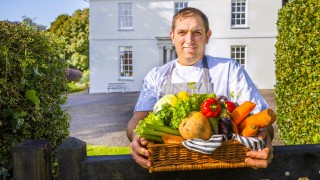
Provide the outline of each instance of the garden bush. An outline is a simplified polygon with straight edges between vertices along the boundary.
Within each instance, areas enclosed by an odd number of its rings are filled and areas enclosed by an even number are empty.
[[[10,148],[26,139],[42,139],[50,141],[54,152],[56,152],[57,147],[64,141],[69,134],[68,130],[70,117],[66,109],[62,109],[61,105],[66,104],[67,92],[66,82],[67,84],[66,73],[67,65],[63,57],[64,51],[61,45],[64,40],[55,37],[47,33],[38,31],[34,27],[16,23],[11,23],[4,21],[0,21],[0,120],[0,131],[1,135],[0,142],[0,177],[8,175],[6,173],[10,166]]]
[[[80,80],[82,77],[82,72],[80,70],[72,68],[69,68],[67,71],[67,78],[68,82],[72,82],[72,81],[76,82]]]
[[[290,0],[278,13],[278,22],[277,20],[278,31],[276,47],[276,58],[275,62],[276,68],[276,75],[275,98],[277,106],[277,121],[280,138],[284,144],[301,144],[320,143],[320,101],[319,97],[320,91],[320,80],[319,82],[320,66],[319,60],[320,58],[320,0]]]

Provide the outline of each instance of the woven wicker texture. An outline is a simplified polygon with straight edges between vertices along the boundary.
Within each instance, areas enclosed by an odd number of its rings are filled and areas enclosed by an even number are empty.
[[[218,148],[210,155],[204,154],[194,151],[190,150],[186,148],[181,144],[155,144],[151,141],[148,145],[148,149],[152,155],[149,158],[152,164],[150,168],[149,167],[149,172],[171,171],[194,170],[216,169],[219,168],[232,168],[249,167],[247,163],[243,162],[249,149],[237,141],[235,140],[227,140]]]

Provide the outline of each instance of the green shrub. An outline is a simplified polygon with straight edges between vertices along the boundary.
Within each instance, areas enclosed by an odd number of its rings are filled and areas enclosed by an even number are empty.
[[[84,70],[82,74],[82,75],[81,79],[77,82],[72,81],[67,84],[68,92],[71,93],[86,90],[84,89],[89,88],[89,80],[90,70]]]
[[[10,169],[10,147],[27,139],[41,139],[50,140],[54,152],[69,134],[68,130],[70,117],[66,110],[62,109],[60,106],[66,102],[66,85],[67,81],[65,71],[67,67],[66,63],[63,57],[64,52],[60,45],[62,40],[48,34],[39,31],[32,27],[16,23],[9,23],[4,21],[0,21],[0,118],[0,131],[1,135],[0,142],[0,174],[5,175],[5,171]]]
[[[68,82],[76,81],[74,82],[76,82],[80,80],[82,76],[82,72],[80,70],[72,68],[69,68],[66,73],[66,75]]]
[[[73,82],[70,82],[67,84],[68,92],[71,93],[82,91],[86,89],[87,87],[86,88],[85,84],[80,84],[82,83],[71,81]]]
[[[292,0],[278,12],[278,33],[276,47],[276,75],[275,98],[277,106],[277,122],[279,129],[280,138],[284,144],[301,144],[320,143],[320,101],[319,97],[320,87],[319,75],[320,65],[319,61],[320,57],[320,0]]]
[[[79,81],[80,83],[85,85],[87,87],[91,86],[90,85],[90,70],[88,69],[89,70],[84,70],[82,76],[82,77]]]

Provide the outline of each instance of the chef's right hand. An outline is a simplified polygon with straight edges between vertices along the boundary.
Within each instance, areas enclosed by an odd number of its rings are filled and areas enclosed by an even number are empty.
[[[144,138],[139,138],[134,132],[132,141],[130,144],[130,153],[133,159],[139,164],[143,167],[148,169],[151,165],[151,161],[148,160],[148,158],[150,155],[150,153],[147,148],[148,140]]]

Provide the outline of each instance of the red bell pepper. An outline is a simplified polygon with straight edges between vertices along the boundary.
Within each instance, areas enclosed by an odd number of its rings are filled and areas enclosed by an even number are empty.
[[[226,108],[231,114],[234,110],[235,108],[236,110],[236,106],[235,103],[234,103],[230,101],[226,101],[225,104],[226,104]]]
[[[204,100],[201,106],[201,112],[208,118],[210,118],[218,116],[221,110],[221,108],[218,101],[217,100],[213,98],[209,98],[209,99]]]

